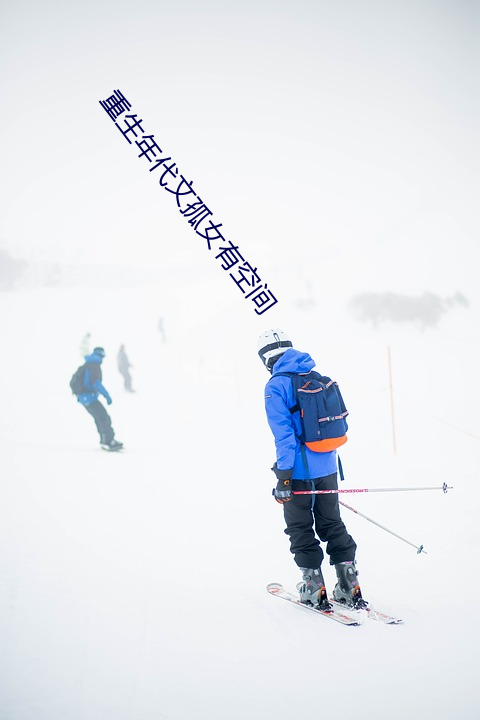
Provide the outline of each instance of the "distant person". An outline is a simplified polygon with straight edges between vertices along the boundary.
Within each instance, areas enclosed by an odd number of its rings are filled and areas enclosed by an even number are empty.
[[[324,556],[320,541],[325,542],[331,565],[335,566],[337,581],[333,591],[334,600],[354,608],[366,608],[358,582],[355,558],[356,545],[342,521],[337,494],[294,495],[298,491],[337,490],[337,467],[336,448],[346,441],[346,411],[332,381],[314,371],[315,364],[309,354],[294,349],[291,341],[281,329],[267,331],[260,336],[258,343],[258,354],[271,376],[265,388],[265,405],[268,422],[274,436],[276,451],[276,461],[272,468],[278,480],[273,492],[276,501],[283,505],[286,526],[285,533],[290,537],[290,550],[304,580],[297,586],[301,602],[314,605],[325,611],[330,608],[321,567]],[[321,406],[323,397],[328,395],[329,413]],[[319,422],[328,427],[321,431]]]
[[[91,335],[88,331],[84,336],[81,342],[80,347],[80,353],[82,358],[84,358],[89,354],[90,350]]]
[[[160,317],[158,324],[158,329],[160,333],[162,338],[162,342],[164,343],[166,342],[166,338],[164,324],[164,318]]]
[[[102,383],[102,376],[101,365],[106,353],[102,347],[95,347],[92,353],[86,356],[84,365],[78,368],[71,380],[70,386],[78,401],[93,417],[100,437],[101,448],[110,451],[120,450],[124,444],[115,440],[110,417],[105,408],[98,398],[100,394],[104,397],[108,405],[112,404],[112,399]]]
[[[132,381],[130,373],[129,368],[133,367],[129,361],[128,357],[126,353],[124,344],[122,344],[119,349],[117,356],[117,363],[119,371],[122,376],[124,380],[124,386],[126,391],[130,392],[134,392],[132,388]]]

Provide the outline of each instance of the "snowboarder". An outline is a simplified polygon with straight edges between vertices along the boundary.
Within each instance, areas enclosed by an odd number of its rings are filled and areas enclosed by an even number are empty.
[[[265,331],[258,340],[258,353],[267,369],[272,375],[265,388],[265,403],[267,419],[275,439],[277,459],[272,468],[277,478],[277,484],[272,493],[277,501],[283,505],[286,526],[285,533],[290,537],[290,550],[302,573],[303,582],[298,585],[301,601],[326,609],[330,608],[321,567],[324,554],[319,541],[326,542],[326,551],[336,571],[337,583],[333,591],[333,598],[349,607],[365,607],[357,577],[355,558],[356,545],[341,519],[337,494],[311,495],[293,495],[292,491],[337,489],[337,465],[336,450],[318,452],[309,449],[299,438],[302,431],[298,406],[291,376],[278,375],[282,373],[307,374],[316,366],[309,354],[295,350],[288,336],[280,329]]]
[[[100,436],[100,444],[103,449],[111,451],[120,450],[124,444],[115,440],[110,417],[104,406],[98,399],[99,393],[104,397],[108,405],[112,404],[112,399],[102,383],[102,377],[101,364],[105,356],[105,350],[101,347],[95,347],[92,353],[86,356],[83,375],[83,385],[77,395],[77,400],[93,417]]]
[[[117,356],[117,364],[119,371],[122,376],[124,380],[124,386],[126,391],[130,392],[134,392],[132,388],[132,383],[131,376],[129,370],[132,366],[129,361],[128,357],[126,353],[124,344],[122,344],[119,349]]]

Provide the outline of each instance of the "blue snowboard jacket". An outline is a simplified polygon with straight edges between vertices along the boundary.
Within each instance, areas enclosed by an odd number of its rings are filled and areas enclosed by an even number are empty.
[[[86,366],[84,380],[84,385],[88,392],[81,393],[77,399],[82,405],[87,406],[97,400],[100,393],[106,399],[108,403],[111,403],[111,397],[105,388],[102,383],[102,378],[101,365],[103,358],[99,355],[93,353],[85,357]]]
[[[288,410],[296,404],[291,378],[277,375],[282,372],[307,373],[316,366],[309,354],[290,348],[275,363],[272,376],[265,388],[265,405],[268,422],[275,439],[277,462],[278,469],[283,470],[293,469],[293,479],[303,480],[323,477],[335,473],[337,469],[337,459],[335,450],[327,452],[314,452],[304,446],[307,468],[302,456],[301,445],[298,437],[301,433],[300,415],[299,410],[292,414]]]

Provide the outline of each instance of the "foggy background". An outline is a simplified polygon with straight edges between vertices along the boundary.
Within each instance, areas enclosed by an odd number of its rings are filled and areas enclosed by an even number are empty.
[[[478,4],[471,2],[174,2],[5,2],[1,10],[0,330],[3,352],[0,377],[1,529],[0,720],[183,720],[188,717],[262,720],[271,714],[286,719],[315,707],[330,715],[352,702],[359,720],[472,718],[479,709],[474,677],[479,630],[469,622],[480,581],[470,562],[478,555],[479,325],[478,115]],[[355,496],[354,507],[429,550],[421,555],[345,510],[342,514],[358,544],[362,587],[371,602],[406,619],[402,628],[364,627],[355,636],[268,596],[264,585],[276,580],[292,590],[299,578],[284,537],[281,510],[271,499],[273,443],[264,415],[263,386],[268,378],[256,354],[256,338],[266,327],[283,327],[298,348],[311,353],[320,370],[337,378],[350,411],[349,443],[342,455],[348,487],[453,484],[454,492]],[[135,146],[127,143],[100,105],[119,88],[167,156],[171,156],[234,243],[279,300],[260,317],[185,219]],[[86,332],[107,349],[103,379],[113,398],[112,421],[126,452],[113,457],[99,451],[93,422],[71,396],[67,381],[80,362],[79,345]],[[133,364],[134,396],[124,394],[114,358],[122,341]],[[388,351],[392,360],[397,452],[393,446]],[[219,579],[233,592],[228,604],[215,602]]]
[[[318,276],[311,272],[312,259],[334,265],[338,284],[347,297],[352,290],[451,293],[460,290],[468,297],[476,283],[478,217],[474,206],[478,193],[478,5],[471,2],[298,2],[294,7],[285,2],[179,2],[4,3],[1,27],[2,134],[1,245],[19,260],[53,264],[87,265],[119,266],[155,270],[177,269],[180,284],[191,266],[200,282],[217,262],[179,214],[172,196],[158,186],[157,175],[123,138],[99,104],[119,88],[165,152],[172,157],[222,224],[227,238],[234,241],[284,303],[310,279],[318,287]],[[224,296],[239,292],[221,268],[214,268]]]

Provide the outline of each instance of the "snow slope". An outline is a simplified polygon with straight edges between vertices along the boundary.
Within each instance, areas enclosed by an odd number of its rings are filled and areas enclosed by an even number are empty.
[[[244,309],[231,286],[216,287],[213,276],[185,296],[155,286],[122,290],[40,289],[0,295],[2,346],[0,453],[2,457],[0,523],[0,719],[5,720],[127,720],[246,719],[351,716],[361,720],[474,718],[480,709],[476,687],[480,577],[476,569],[479,535],[477,340],[478,309],[446,315],[436,332],[392,325],[376,331],[354,322],[340,307],[335,317],[321,318],[314,308],[301,310],[286,302],[260,319]],[[280,507],[271,499],[273,444],[264,415],[262,390],[267,377],[255,353],[256,337],[265,326],[279,323],[290,333],[299,349],[310,351],[320,369],[338,378],[350,409],[350,441],[342,453],[347,487],[455,486],[449,491],[347,495],[346,502],[416,544],[424,543],[424,555],[345,509],[342,514],[357,542],[363,593],[371,602],[405,617],[405,625],[391,628],[371,622],[359,628],[344,628],[274,599],[265,592],[267,582],[279,581],[292,590],[300,576],[289,554]],[[103,379],[113,398],[111,413],[118,438],[126,444],[125,453],[112,455],[100,451],[92,420],[69,394],[68,379],[79,363],[78,345],[86,330],[107,349]],[[123,341],[132,362],[135,395],[124,394],[114,355]],[[393,455],[386,347],[392,352],[398,451]],[[167,342],[163,343],[156,324],[165,315]],[[325,566],[327,584],[333,586],[334,572]]]

